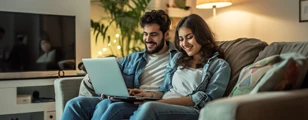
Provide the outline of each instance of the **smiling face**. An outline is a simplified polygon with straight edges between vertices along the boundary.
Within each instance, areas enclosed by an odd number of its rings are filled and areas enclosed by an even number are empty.
[[[165,36],[160,29],[160,26],[157,24],[146,24],[144,27],[143,40],[145,44],[146,50],[148,54],[160,54],[164,53],[168,49],[167,47],[165,38],[167,37],[168,33],[167,31],[165,34]]]
[[[199,53],[202,46],[199,44],[197,42],[194,35],[191,30],[191,29],[185,27],[181,27],[178,31],[179,43],[180,47],[186,52],[188,56],[194,56],[192,57],[198,56]]]

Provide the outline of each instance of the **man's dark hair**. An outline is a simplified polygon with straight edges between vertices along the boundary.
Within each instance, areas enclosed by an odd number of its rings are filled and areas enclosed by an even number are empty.
[[[140,22],[141,27],[144,28],[144,26],[148,24],[152,24],[154,23],[159,25],[162,32],[164,34],[165,34],[167,30],[168,32],[171,22],[171,21],[167,13],[166,13],[162,10],[153,10],[149,12],[147,12],[141,17]]]
[[[5,31],[4,28],[0,27],[0,33],[3,33],[4,35]]]

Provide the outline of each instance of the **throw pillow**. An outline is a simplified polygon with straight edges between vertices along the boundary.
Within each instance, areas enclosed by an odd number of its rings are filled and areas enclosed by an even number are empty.
[[[250,93],[251,94],[258,93],[256,92],[271,91],[291,90],[300,88],[304,80],[308,67],[308,59],[304,56],[298,53],[285,53],[287,54],[282,54],[280,55],[281,61],[275,64],[273,64],[273,68],[268,71],[267,72],[258,83]]]
[[[255,63],[247,66],[243,68],[240,74],[238,81],[232,91],[229,96],[235,96],[244,94],[248,94],[255,86],[257,83],[266,72],[271,68],[272,68],[272,64],[273,64],[280,60],[279,57],[280,56],[273,56],[266,58]]]
[[[292,89],[299,88],[305,76],[307,69],[308,62],[307,58],[299,54],[295,53],[286,53],[284,54],[276,55],[265,58],[257,62],[246,67],[242,70],[238,81],[236,85],[229,96],[234,96],[246,94],[251,94],[263,91],[274,91]]]

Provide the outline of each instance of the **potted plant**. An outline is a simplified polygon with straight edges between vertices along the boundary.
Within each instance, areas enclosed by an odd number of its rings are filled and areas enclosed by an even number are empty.
[[[112,49],[110,44],[111,40],[111,34],[108,34],[108,30],[110,30],[110,26],[115,26],[115,28],[119,30],[120,34],[121,35],[117,35],[118,41],[117,40],[118,45],[118,49],[120,49],[120,56],[124,57],[130,53],[135,51],[139,51],[144,47],[142,43],[142,35],[143,35],[139,26],[140,17],[141,17],[147,8],[148,4],[149,4],[150,0],[91,0],[92,3],[98,4],[105,10],[101,12],[108,15],[108,17],[104,17],[99,20],[100,21],[95,21],[91,20],[91,28],[93,28],[93,32],[96,37],[95,36],[95,41],[97,42],[100,35],[102,38],[102,42],[107,42],[112,55],[115,55],[113,50]],[[105,24],[101,22],[102,20],[106,20],[108,21],[107,25],[105,22]]]

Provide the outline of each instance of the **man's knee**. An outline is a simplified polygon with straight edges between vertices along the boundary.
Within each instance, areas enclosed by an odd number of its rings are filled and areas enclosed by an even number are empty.
[[[81,103],[83,103],[81,102],[85,100],[85,97],[76,97],[72,99],[67,102],[66,105],[68,107],[73,107]]]
[[[80,97],[76,97],[70,100],[66,103],[66,106],[71,107],[73,107],[80,106],[78,107],[82,106],[95,105],[101,101],[102,100],[98,97],[88,97],[78,96]]]
[[[112,102],[112,101],[108,99],[106,99],[102,100],[102,101],[98,103],[96,107],[102,107],[110,105]]]
[[[123,102],[115,102],[112,104],[110,104],[108,108],[113,109],[117,109],[124,108],[125,107],[125,103]]]

